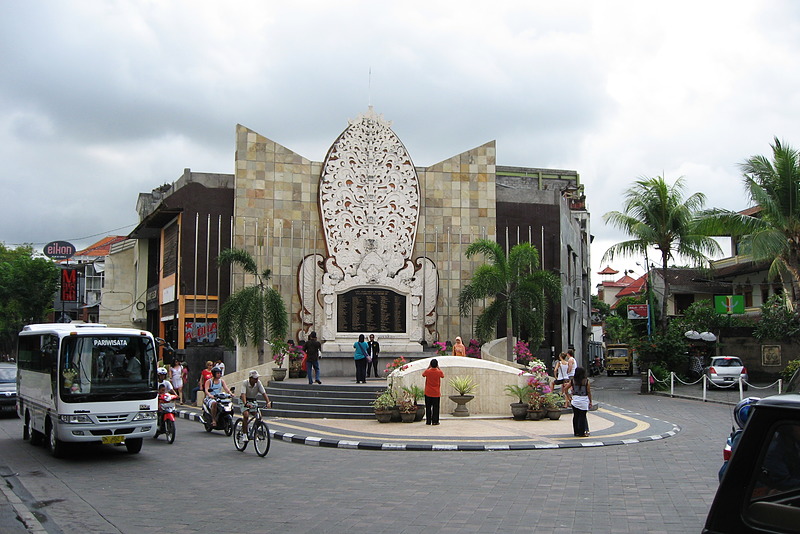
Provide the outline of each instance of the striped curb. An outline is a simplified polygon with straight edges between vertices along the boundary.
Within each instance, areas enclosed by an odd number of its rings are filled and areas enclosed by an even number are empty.
[[[369,440],[335,439],[318,437],[311,435],[305,436],[294,433],[270,429],[270,436],[274,439],[295,444],[328,448],[348,449],[378,451],[412,451],[417,452],[450,451],[468,452],[487,451],[508,451],[585,448],[594,447],[625,445],[656,441],[673,437],[681,430],[679,426],[653,417],[613,406],[619,413],[646,419],[670,426],[672,430],[662,433],[634,438],[609,440],[597,439],[590,441],[573,441],[561,443],[524,443],[504,445],[489,444],[485,445],[473,442],[462,444],[431,444],[384,442]],[[200,422],[200,414],[192,410],[178,410],[179,416],[188,420]],[[604,403],[604,407],[612,406]]]

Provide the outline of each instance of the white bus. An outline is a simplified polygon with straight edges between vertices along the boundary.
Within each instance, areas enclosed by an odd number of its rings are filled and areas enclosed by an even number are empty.
[[[18,414],[23,420],[23,438],[35,444],[45,442],[54,456],[63,456],[68,442],[99,442],[107,444],[124,444],[130,453],[139,453],[144,438],[154,436],[156,429],[157,395],[157,345],[151,333],[145,331],[94,324],[56,324],[28,324],[19,335],[17,357]]]

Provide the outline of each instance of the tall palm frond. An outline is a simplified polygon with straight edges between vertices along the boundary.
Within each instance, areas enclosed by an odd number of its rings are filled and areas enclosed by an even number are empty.
[[[800,152],[775,138],[772,147],[772,160],[762,155],[752,156],[740,165],[743,175],[745,188],[751,204],[760,208],[753,216],[720,209],[709,210],[703,214],[702,226],[714,235],[729,235],[740,239],[740,252],[751,254],[755,261],[770,261],[770,278],[786,277],[792,289],[792,303],[798,299],[797,287],[800,282]]]
[[[531,333],[531,340],[537,343],[543,339],[543,319],[548,301],[559,301],[561,288],[560,279],[555,274],[539,270],[539,252],[531,243],[518,243],[506,254],[502,246],[491,240],[482,239],[470,244],[465,253],[467,259],[481,253],[488,261],[476,269],[469,283],[464,286],[459,295],[459,311],[464,316],[469,315],[474,305],[484,299],[492,299],[476,319],[475,334],[481,340],[489,339],[500,321],[506,319],[507,357],[511,361],[513,335],[524,327]]]
[[[244,346],[252,344],[257,347],[259,363],[263,363],[265,339],[273,338],[282,339],[288,330],[288,318],[284,302],[279,292],[268,284],[272,272],[268,268],[259,273],[256,261],[248,252],[241,249],[228,249],[221,252],[218,258],[218,265],[238,264],[248,274],[255,277],[255,285],[242,288],[231,294],[220,310],[219,321],[219,337],[225,343],[231,345],[238,344]]]
[[[603,254],[602,262],[613,260],[615,256],[646,255],[649,248],[653,247],[659,252],[664,276],[665,294],[662,300],[662,330],[666,332],[667,318],[667,296],[669,292],[669,283],[667,275],[670,260],[678,256],[699,265],[707,264],[708,255],[720,253],[721,249],[718,243],[702,230],[698,223],[698,216],[705,202],[705,195],[697,192],[685,198],[685,180],[679,177],[671,187],[662,176],[638,179],[626,192],[622,211],[607,212],[603,217],[605,222],[623,231],[632,238],[612,246]]]

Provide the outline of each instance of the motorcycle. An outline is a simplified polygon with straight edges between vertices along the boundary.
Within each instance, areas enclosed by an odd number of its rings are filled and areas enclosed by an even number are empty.
[[[593,359],[589,364],[589,376],[597,376],[601,374],[604,370],[602,360],[599,356]]]
[[[217,402],[217,414],[216,421],[213,421],[209,406],[204,401],[201,417],[206,432],[210,432],[215,429],[220,430],[224,430],[226,436],[230,436],[233,431],[233,407],[232,396],[226,393],[219,393],[214,397]]]
[[[165,393],[158,396],[158,426],[154,438],[157,438],[160,434],[164,434],[168,443],[171,444],[174,442],[176,436],[175,417],[175,406],[174,401],[178,398],[175,394]]]

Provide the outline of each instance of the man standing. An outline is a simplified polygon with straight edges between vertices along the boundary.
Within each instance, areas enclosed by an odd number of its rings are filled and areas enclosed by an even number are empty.
[[[319,357],[321,352],[321,344],[317,339],[317,335],[315,331],[311,331],[309,338],[303,345],[303,350],[306,355],[306,364],[307,376],[309,385],[314,383],[321,384],[320,377]],[[312,380],[312,374],[314,370],[316,373],[316,380]]]
[[[379,343],[375,339],[374,334],[370,334],[368,344],[369,351],[369,355],[371,359],[368,363],[366,372],[366,376],[370,378],[370,369],[374,367],[374,375],[377,379],[379,377],[378,370],[378,356],[380,352],[380,347]]]

